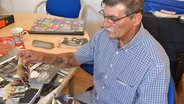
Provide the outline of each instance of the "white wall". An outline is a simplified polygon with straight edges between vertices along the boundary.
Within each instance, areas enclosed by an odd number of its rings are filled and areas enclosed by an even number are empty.
[[[3,13],[9,12],[9,13],[13,12],[26,13],[24,12],[33,13],[34,9],[34,6],[41,1],[43,0],[0,0],[0,13],[4,12]],[[102,0],[84,0],[84,3],[90,5],[98,11],[101,9],[100,4]],[[44,10],[41,11],[45,12]]]
[[[23,12],[21,13],[28,12],[33,12],[34,6],[36,4],[42,0],[1,0],[0,3],[2,9],[5,13],[6,11],[9,12]]]
[[[101,6],[101,1],[103,0],[84,0],[84,3],[89,5],[93,7],[96,11],[100,11],[102,9]]]

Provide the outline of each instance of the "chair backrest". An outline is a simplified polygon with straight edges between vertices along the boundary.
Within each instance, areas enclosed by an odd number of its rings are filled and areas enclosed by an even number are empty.
[[[80,12],[81,6],[80,0],[47,0],[46,3],[46,11],[50,14],[62,17],[75,18],[77,18],[78,17]]]
[[[81,64],[80,67],[85,70],[85,71],[91,75],[93,75],[93,64]]]
[[[170,78],[169,86],[168,93],[168,104],[175,104],[175,85],[173,80],[171,76]]]
[[[38,13],[38,11],[42,8],[47,8],[43,10],[45,11],[43,12],[47,12],[49,14],[61,17],[70,18],[81,18],[83,9],[85,5],[83,0],[43,0],[41,1],[37,4],[35,5],[34,9],[34,13]],[[42,11],[41,14],[43,11],[42,9]]]

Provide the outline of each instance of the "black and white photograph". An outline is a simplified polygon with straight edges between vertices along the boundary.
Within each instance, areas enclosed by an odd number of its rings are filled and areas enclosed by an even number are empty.
[[[6,79],[8,78],[12,78],[16,73],[17,69],[16,65],[17,67],[17,61],[13,59],[12,60],[5,63],[1,65],[0,66],[0,76]]]
[[[46,64],[42,64],[36,68],[35,69],[31,71],[30,76],[30,81],[32,81],[44,83],[46,84],[49,83],[56,74],[60,68],[53,65]]]

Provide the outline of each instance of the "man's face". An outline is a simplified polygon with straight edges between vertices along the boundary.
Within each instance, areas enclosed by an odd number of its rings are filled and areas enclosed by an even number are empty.
[[[108,35],[110,38],[125,39],[129,36],[130,33],[131,35],[131,31],[133,27],[133,22],[131,18],[127,17],[127,16],[124,11],[125,11],[125,6],[121,5],[123,4],[119,4],[112,7],[108,6],[105,6],[103,11],[104,15],[105,19],[104,17],[103,27],[108,29]],[[114,20],[116,21],[113,21]]]

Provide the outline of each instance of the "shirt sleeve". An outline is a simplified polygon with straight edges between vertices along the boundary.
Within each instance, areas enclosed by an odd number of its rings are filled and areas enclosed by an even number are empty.
[[[94,60],[95,49],[97,49],[97,45],[99,40],[100,34],[103,32],[101,30],[99,31],[91,38],[89,42],[85,44],[81,47],[75,52],[74,53],[75,57],[80,64],[87,63],[91,63],[92,64]]]

